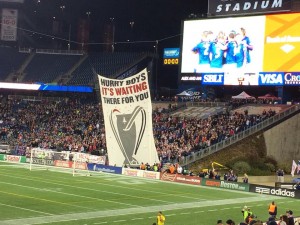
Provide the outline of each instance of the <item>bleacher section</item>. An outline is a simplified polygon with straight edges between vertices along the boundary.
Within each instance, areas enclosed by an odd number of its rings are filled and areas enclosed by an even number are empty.
[[[25,74],[23,81],[28,82],[39,82],[50,83],[54,81],[57,77],[61,76],[67,72],[80,58],[82,56],[76,55],[70,55],[48,54],[36,54],[32,60],[26,68],[24,72]]]
[[[27,53],[19,53],[17,49],[9,47],[0,47],[0,80],[3,81],[4,81],[11,72],[16,72],[22,64],[22,62],[30,55]]]
[[[90,54],[88,58],[72,73],[72,78],[66,83],[69,85],[87,85],[94,81],[95,73],[106,76],[106,77],[110,77],[114,75],[119,71],[126,68],[132,64],[137,62],[143,58],[144,53],[130,53],[117,52],[113,53],[94,53]]]
[[[210,116],[216,115],[220,113],[226,112],[227,108],[224,106],[225,107],[219,106],[215,107],[189,107],[182,110],[177,111],[172,114],[172,116],[181,117],[193,118],[204,119],[209,117]]]

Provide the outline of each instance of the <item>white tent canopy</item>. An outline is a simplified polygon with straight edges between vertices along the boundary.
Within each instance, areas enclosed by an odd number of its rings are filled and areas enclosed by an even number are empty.
[[[182,97],[187,97],[192,96],[192,95],[185,91],[182,92],[176,95]]]
[[[238,95],[234,96],[231,97],[234,99],[255,99],[255,97],[251,96],[245,92],[244,91]]]

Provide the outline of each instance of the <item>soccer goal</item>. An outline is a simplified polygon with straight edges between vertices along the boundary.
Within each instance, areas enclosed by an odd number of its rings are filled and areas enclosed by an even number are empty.
[[[44,170],[48,168],[49,166],[53,166],[54,164],[54,156],[55,152],[51,150],[47,149],[37,148],[33,148],[30,150],[30,154],[29,169],[32,170]]]
[[[83,153],[73,152],[71,158],[72,156],[72,166],[73,176],[78,176],[76,175],[83,176],[89,176],[91,175],[89,169],[88,171],[87,164],[88,164],[90,160],[90,156],[89,154]]]
[[[30,170],[48,170],[67,173],[76,176],[89,176],[99,174],[101,173],[98,171],[90,171],[87,164],[104,164],[106,158],[102,156],[96,156],[85,153],[73,152],[67,151],[63,151],[59,152],[48,149],[32,148],[30,154],[30,162],[29,166]]]

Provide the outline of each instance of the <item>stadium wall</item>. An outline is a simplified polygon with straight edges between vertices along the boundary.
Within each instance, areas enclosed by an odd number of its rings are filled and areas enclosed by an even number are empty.
[[[267,152],[267,156],[272,156],[279,162],[291,161],[299,158],[300,152],[300,131],[299,133],[300,125],[300,114],[298,114],[268,130],[263,133],[264,138]]]

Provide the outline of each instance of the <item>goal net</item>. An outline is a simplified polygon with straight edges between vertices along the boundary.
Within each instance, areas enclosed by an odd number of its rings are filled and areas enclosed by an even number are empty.
[[[101,161],[103,164],[103,161],[101,157],[83,153],[64,151],[59,152],[48,149],[32,148],[30,154],[30,167],[29,165],[30,170],[49,170],[61,172],[72,173],[73,176],[91,176],[91,171],[88,170],[88,163],[98,163]]]

